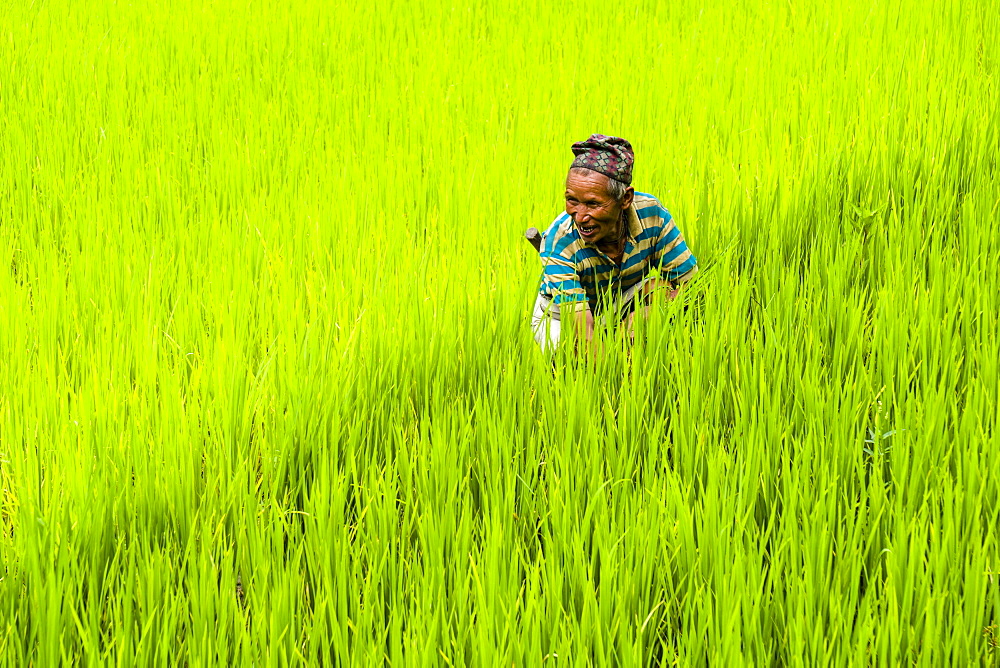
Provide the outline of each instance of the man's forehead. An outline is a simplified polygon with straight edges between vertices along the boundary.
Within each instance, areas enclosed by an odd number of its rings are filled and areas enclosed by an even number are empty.
[[[592,192],[598,194],[607,194],[609,182],[609,178],[601,173],[583,169],[571,169],[567,175],[566,184],[567,191],[581,192]]]

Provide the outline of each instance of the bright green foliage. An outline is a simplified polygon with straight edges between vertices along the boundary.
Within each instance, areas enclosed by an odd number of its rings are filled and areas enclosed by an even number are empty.
[[[997,665],[1000,617],[1000,328],[999,17],[993,0],[522,3],[247,1],[82,2],[13,0],[0,5],[0,659],[4,665],[517,665]],[[526,326],[540,265],[521,235],[558,215],[570,144],[594,132],[625,136],[636,146],[636,187],[659,197],[681,226],[703,269],[679,303],[655,311],[630,356],[612,344],[596,363],[542,359]]]

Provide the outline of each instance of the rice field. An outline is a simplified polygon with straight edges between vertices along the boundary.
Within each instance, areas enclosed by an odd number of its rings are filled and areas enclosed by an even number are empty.
[[[167,0],[159,3],[14,0],[0,7],[0,661],[8,666],[637,665],[1000,665],[1000,307],[998,11],[990,0],[492,3]],[[597,132],[625,137],[636,147],[635,189],[656,195],[681,227],[702,269],[678,301],[656,308],[629,349],[614,331],[598,359],[541,355],[527,326],[541,268],[523,230],[546,227],[561,211],[571,144]]]

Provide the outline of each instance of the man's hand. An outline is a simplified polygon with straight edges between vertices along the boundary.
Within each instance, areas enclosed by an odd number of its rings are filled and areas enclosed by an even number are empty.
[[[662,295],[669,301],[674,300],[677,296],[681,286],[672,283],[664,279],[651,279],[641,286],[640,294],[635,297],[636,301],[635,307],[632,312],[627,315],[625,322],[626,330],[630,339],[634,338],[634,326],[635,314],[639,313],[643,319],[648,319],[653,300]]]
[[[570,335],[573,339],[578,352],[581,348],[586,352],[592,355],[596,355],[596,344],[594,340],[595,319],[589,307],[584,310],[580,310],[570,314],[565,315],[569,317],[564,317],[564,324],[570,324]]]
[[[680,286],[676,286],[666,279],[652,279],[643,284],[641,290],[640,297],[647,306],[645,310],[648,314],[648,306],[651,302],[655,294],[666,294],[667,300],[673,300],[677,296]]]

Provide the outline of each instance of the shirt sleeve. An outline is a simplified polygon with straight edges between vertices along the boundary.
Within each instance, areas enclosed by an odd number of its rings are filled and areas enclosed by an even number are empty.
[[[563,311],[585,310],[589,305],[587,296],[580,280],[575,265],[568,259],[556,253],[542,250],[541,257],[544,267],[540,292],[551,296],[554,303]]]
[[[683,283],[690,279],[697,271],[697,260],[688,248],[680,230],[668,213],[655,246],[655,263],[660,269],[662,277],[672,283]]]

